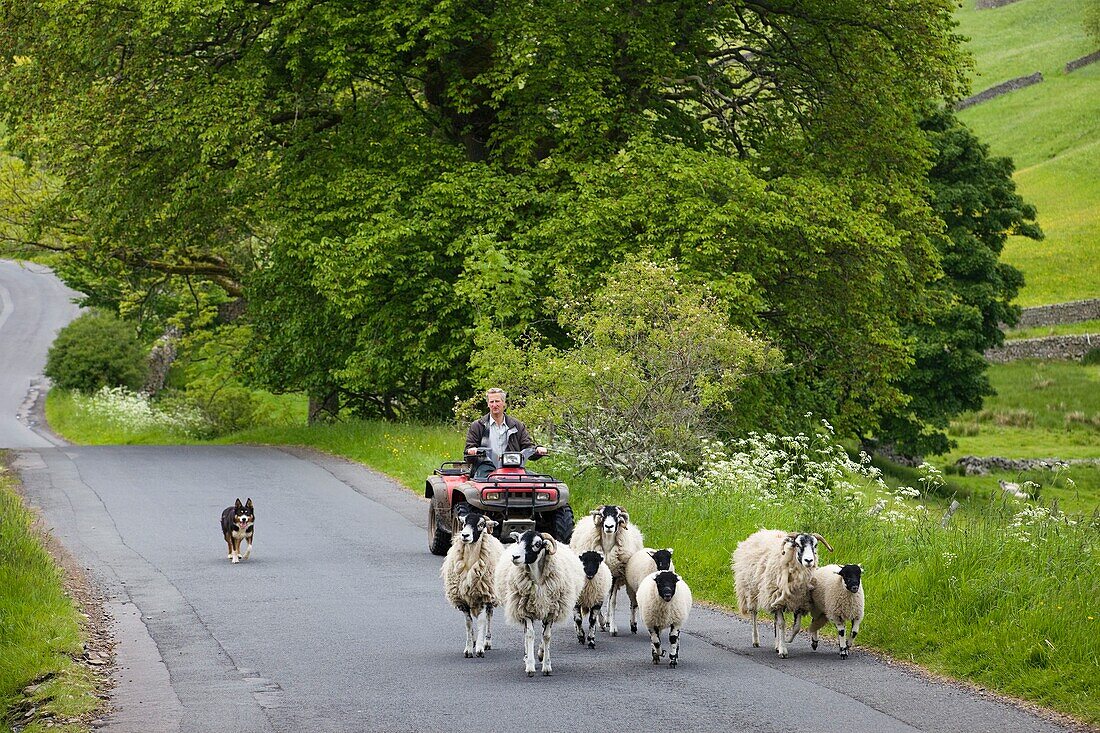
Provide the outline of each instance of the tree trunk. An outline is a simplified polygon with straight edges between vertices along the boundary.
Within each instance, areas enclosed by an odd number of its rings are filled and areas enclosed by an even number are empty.
[[[149,355],[147,373],[141,392],[149,397],[153,397],[163,389],[171,366],[177,357],[177,345],[182,334],[176,326],[170,326],[154,345]]]
[[[340,406],[339,393],[334,390],[322,396],[311,394],[309,398],[308,411],[308,424],[311,425],[327,422],[331,422],[335,420],[338,414]]]

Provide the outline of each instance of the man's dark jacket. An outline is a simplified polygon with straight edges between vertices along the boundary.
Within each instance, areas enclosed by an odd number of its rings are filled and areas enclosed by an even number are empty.
[[[525,448],[536,446],[523,422],[505,414],[504,421],[508,429],[507,435],[506,450],[517,452]],[[491,416],[487,414],[477,420],[473,421],[468,428],[465,445],[466,449],[478,447],[489,447],[489,438],[490,434],[489,423]]]

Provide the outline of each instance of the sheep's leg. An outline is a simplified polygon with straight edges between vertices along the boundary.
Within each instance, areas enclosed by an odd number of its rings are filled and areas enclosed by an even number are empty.
[[[583,613],[580,605],[579,604],[574,607],[574,621],[578,643],[584,644],[586,640],[586,635],[583,628]]]
[[[845,623],[842,619],[834,623],[836,625],[838,636],[838,641],[840,648],[840,654],[841,658],[847,658],[849,653],[849,645],[845,633]]]
[[[474,656],[474,647],[473,616],[471,610],[467,608],[464,612],[466,623],[466,644],[464,650],[464,658],[470,658]]]
[[[610,601],[613,590],[610,590],[599,607],[599,613],[598,615],[599,619],[600,631],[606,632],[609,628],[608,619],[604,609],[610,609]]]
[[[614,580],[611,587],[610,596],[608,607],[608,619],[609,629],[612,636],[618,636],[618,631],[615,621],[615,617],[617,608],[617,598],[619,589],[622,585],[620,581]]]
[[[548,676],[552,674],[552,670],[550,654],[550,644],[553,621],[548,619],[543,621],[543,634],[540,649],[540,655],[542,664],[541,671],[544,676]]]
[[[751,612],[752,628],[752,643],[754,648],[759,648],[760,644],[758,625],[758,612],[754,608]]]
[[[800,611],[796,611],[794,614],[793,624],[791,631],[786,640],[788,644],[793,642],[796,637],[801,630],[802,618],[804,614]]]
[[[669,635],[669,657],[670,661],[669,666],[673,668],[677,666],[678,658],[679,641],[680,633],[680,628],[674,624],[670,626]]]
[[[485,608],[486,615],[485,624],[485,631],[484,650],[491,650],[491,623],[493,611],[493,604],[487,604]]]
[[[785,639],[786,631],[786,620],[784,611],[777,611],[775,614],[775,624],[776,648],[780,658],[788,658],[789,654]]]
[[[534,621],[531,619],[524,619],[524,632],[525,652],[524,656],[525,666],[525,671],[529,677],[533,676],[535,672],[535,653],[534,644],[535,640]]]
[[[653,663],[658,665],[663,654],[661,647],[660,629],[656,628],[649,628],[649,632],[651,640],[652,649],[651,650]]]
[[[475,653],[477,657],[481,658],[485,657],[487,627],[489,610],[485,609],[486,615],[483,620],[480,614],[475,617],[478,629],[477,639],[475,649]]]
[[[588,648],[593,649],[595,648],[595,629],[597,622],[597,616],[601,607],[597,606],[589,610],[588,619],[588,628],[586,642]]]
[[[637,633],[637,619],[636,621],[638,607],[636,593],[631,591],[629,584],[626,588],[630,606],[630,627],[632,635]]]
[[[852,620],[851,625],[851,633],[850,646],[854,646],[854,642],[856,637],[858,633],[859,626],[861,622],[861,618],[857,618]]]
[[[811,644],[811,648],[816,651],[819,644],[819,630],[824,626],[827,621],[827,617],[823,614],[814,618],[810,626]]]

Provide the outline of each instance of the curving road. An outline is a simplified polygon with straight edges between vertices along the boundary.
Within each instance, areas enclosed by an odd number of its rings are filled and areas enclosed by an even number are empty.
[[[750,648],[748,624],[723,612],[696,606],[682,641],[679,668],[651,665],[647,636],[597,636],[597,650],[582,649],[564,626],[554,636],[554,676],[528,678],[522,673],[522,633],[499,620],[487,659],[465,660],[463,617],[443,602],[438,559],[426,553],[424,501],[359,465],[305,451],[259,447],[59,447],[35,444],[17,425],[12,400],[5,396],[0,417],[0,445],[15,446],[29,501],[41,508],[54,533],[91,571],[110,596],[119,644],[113,707],[103,730],[125,732],[377,731],[548,730],[597,732],[662,730],[709,731],[1056,731],[1064,728],[1000,702],[908,673],[859,651],[844,662],[828,646],[814,654],[801,636],[786,661],[769,650]],[[26,384],[44,355],[43,336],[71,314],[56,282],[3,265],[0,269],[0,289],[13,301],[8,317],[0,320],[0,355],[19,349],[20,359],[0,357],[0,384]],[[237,497],[251,497],[257,505],[256,547],[251,560],[230,566],[218,528],[219,512]],[[866,623],[887,623],[871,610]]]

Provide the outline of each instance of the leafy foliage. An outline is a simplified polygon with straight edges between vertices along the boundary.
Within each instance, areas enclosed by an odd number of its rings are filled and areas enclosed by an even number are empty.
[[[762,411],[757,388],[760,374],[781,367],[780,353],[762,341],[730,327],[717,300],[702,288],[679,282],[673,269],[644,262],[632,262],[614,268],[606,284],[589,299],[560,302],[558,324],[576,346],[564,349],[541,343],[514,344],[500,332],[487,328],[480,332],[473,370],[482,384],[505,385],[511,400],[558,445],[577,456],[583,465],[597,465],[617,475],[638,479],[670,464],[680,464],[693,451],[700,437],[735,422],[750,425]]]
[[[981,407],[983,397],[994,394],[987,377],[984,351],[1004,342],[1003,326],[1017,323],[1020,309],[1011,303],[1024,283],[1020,272],[999,259],[1009,234],[1039,240],[1044,235],[1035,221],[1037,212],[1016,193],[1011,159],[990,156],[988,148],[949,112],[940,112],[923,123],[939,154],[930,173],[932,207],[947,226],[943,236],[936,238],[944,276],[931,286],[932,305],[924,318],[911,320],[904,331],[914,346],[914,365],[900,383],[910,402],[902,409],[889,414],[879,434],[896,443],[901,451],[916,454],[945,452],[951,446],[944,431],[951,417]]]
[[[103,387],[123,386],[135,389],[141,386],[144,376],[145,350],[130,325],[110,313],[94,311],[81,316],[62,329],[48,352],[45,373],[58,387],[93,393]]]

